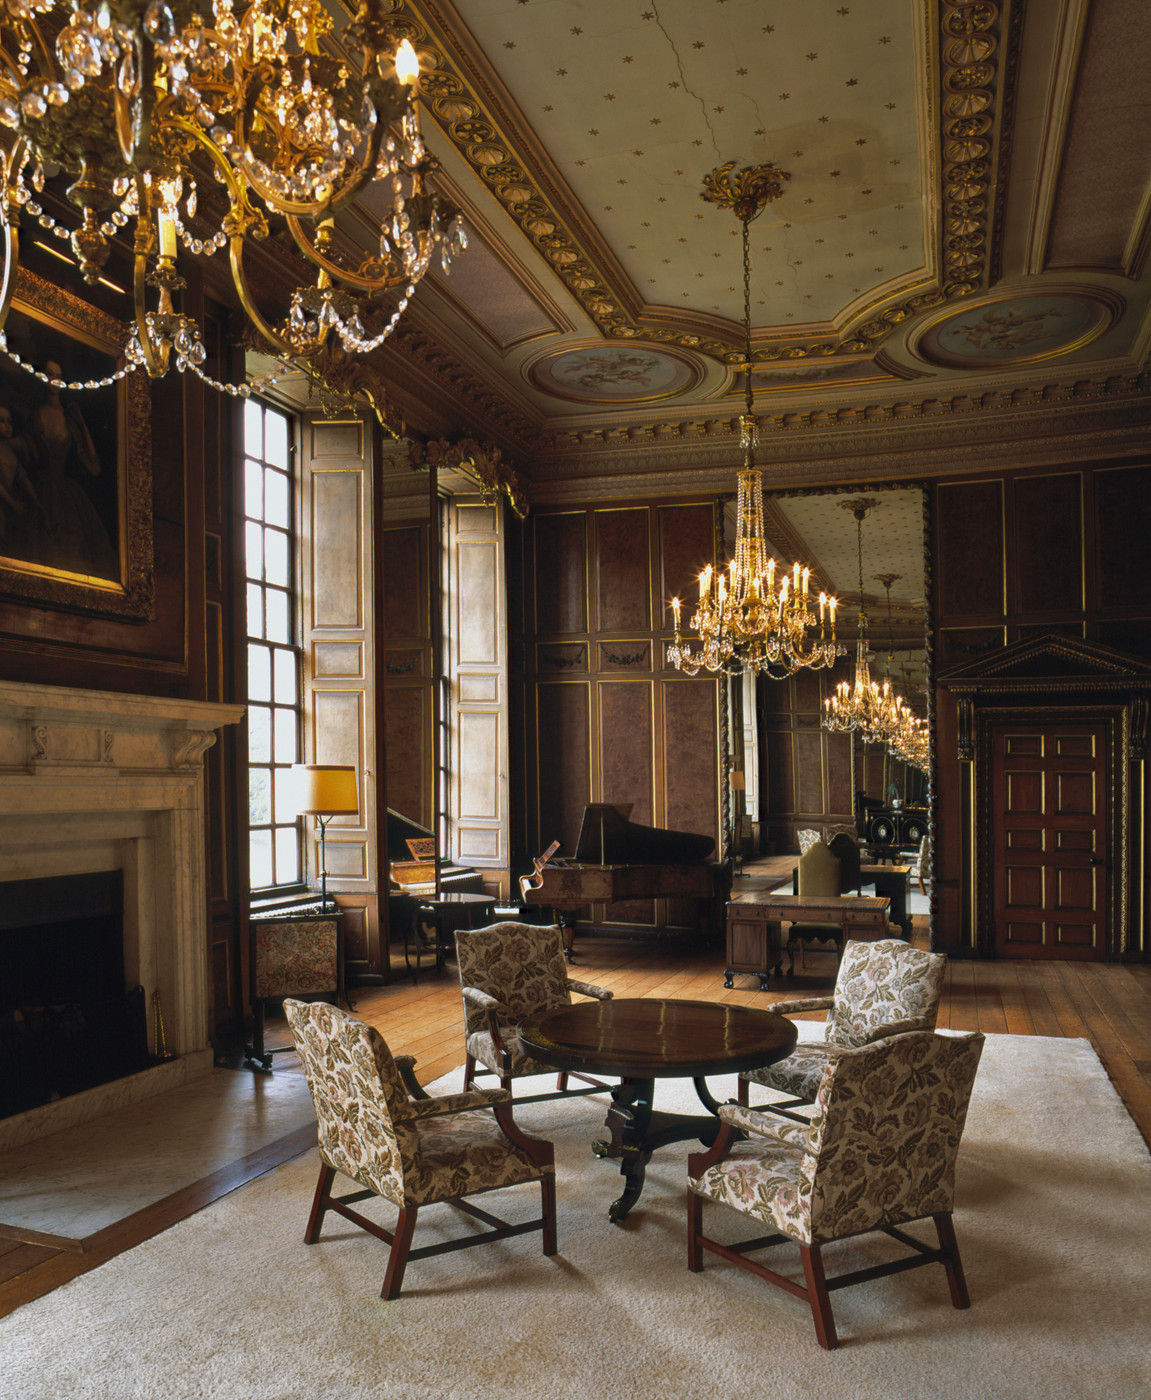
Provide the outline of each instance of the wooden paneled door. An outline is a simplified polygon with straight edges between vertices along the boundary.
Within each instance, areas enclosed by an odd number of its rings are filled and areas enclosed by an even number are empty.
[[[1105,957],[1107,925],[1106,729],[1101,723],[996,726],[993,736],[992,811],[993,815],[995,952],[1000,957],[1101,960]]]

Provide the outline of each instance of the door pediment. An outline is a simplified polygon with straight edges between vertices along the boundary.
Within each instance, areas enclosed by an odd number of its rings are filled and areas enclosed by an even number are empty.
[[[937,683],[959,696],[975,697],[983,693],[1012,693],[1110,691],[1129,692],[1151,689],[1151,665],[1145,660],[1107,646],[1058,633],[1048,633],[1011,644],[937,674]]]

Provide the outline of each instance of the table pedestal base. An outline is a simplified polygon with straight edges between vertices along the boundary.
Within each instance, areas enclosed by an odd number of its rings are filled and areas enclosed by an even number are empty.
[[[620,1160],[620,1173],[624,1180],[623,1193],[609,1208],[609,1219],[616,1224],[625,1220],[642,1193],[647,1165],[654,1151],[669,1143],[696,1139],[705,1145],[713,1144],[721,1125],[717,1115],[718,1103],[709,1092],[705,1080],[699,1077],[693,1081],[701,1104],[709,1111],[707,1116],[663,1113],[654,1109],[654,1079],[631,1078],[614,1087],[605,1125],[611,1135],[610,1141],[598,1140],[591,1147],[596,1156]]]

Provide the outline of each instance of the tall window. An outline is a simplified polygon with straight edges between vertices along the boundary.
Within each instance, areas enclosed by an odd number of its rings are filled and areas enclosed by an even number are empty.
[[[245,481],[245,567],[247,588],[250,872],[252,889],[297,885],[302,882],[302,858],[298,815],[289,809],[287,776],[300,753],[300,652],[296,640],[294,501],[290,419],[278,410],[250,399],[246,402],[244,423]]]

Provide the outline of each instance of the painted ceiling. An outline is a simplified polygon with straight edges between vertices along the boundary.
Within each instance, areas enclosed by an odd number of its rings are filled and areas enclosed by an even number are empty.
[[[926,475],[988,460],[987,440],[1024,444],[1003,454],[1018,460],[1043,436],[1090,431],[1082,399],[1101,428],[1146,431],[1151,229],[1151,34],[1142,0],[976,0],[404,0],[396,9],[420,56],[425,138],[440,160],[439,188],[464,209],[472,244],[450,273],[426,278],[384,357],[390,404],[405,430],[442,439],[465,434],[498,446],[541,503],[570,496],[707,490],[738,467],[744,331],[740,225],[732,211],[701,200],[704,176],[721,165],[773,164],[787,174],[782,193],[750,227],[751,365],[768,487]]]

